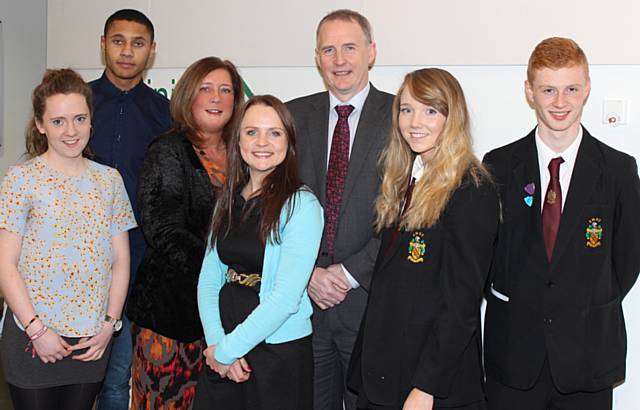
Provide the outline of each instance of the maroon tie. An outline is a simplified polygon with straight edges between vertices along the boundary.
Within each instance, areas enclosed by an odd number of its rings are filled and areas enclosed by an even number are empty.
[[[411,204],[412,195],[415,185],[416,181],[415,177],[412,177],[406,191],[405,195],[404,204],[403,204],[400,216],[403,216],[409,208]]]
[[[548,166],[550,174],[550,180],[544,200],[542,215],[543,230],[545,246],[549,261],[551,260],[555,244],[559,226],[562,209],[562,195],[559,177],[560,164],[564,162],[563,158],[559,157],[551,160]]]
[[[334,246],[343,192],[347,173],[349,158],[349,147],[350,135],[348,117],[355,108],[351,105],[342,105],[334,107],[338,114],[338,119],[333,134],[326,178],[326,197],[324,210],[325,212],[325,236],[329,255],[334,256]]]

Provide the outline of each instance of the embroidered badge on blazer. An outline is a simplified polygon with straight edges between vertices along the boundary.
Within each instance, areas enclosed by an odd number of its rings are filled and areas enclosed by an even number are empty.
[[[408,247],[408,255],[407,259],[411,262],[415,263],[419,263],[424,261],[423,257],[426,252],[426,245],[424,239],[423,240],[424,235],[422,232],[416,231],[413,235]]]
[[[528,195],[524,197],[524,202],[525,202],[527,206],[531,207],[533,203],[533,196],[535,192],[535,183],[531,182],[525,186],[524,190]]]
[[[585,234],[586,240],[586,246],[591,248],[595,248],[601,246],[602,233],[603,231],[601,224],[601,218],[597,217],[589,218]]]

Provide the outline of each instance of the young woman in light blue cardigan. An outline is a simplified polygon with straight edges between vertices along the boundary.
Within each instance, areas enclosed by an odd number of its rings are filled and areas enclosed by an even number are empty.
[[[316,197],[303,186],[297,174],[294,121],[284,104],[273,96],[256,96],[247,102],[227,149],[228,176],[213,218],[211,241],[203,263],[198,286],[198,305],[208,347],[205,352],[207,368],[198,381],[194,409],[311,409],[313,366],[311,343],[311,321],[312,307],[306,289],[318,252],[323,226],[323,211]]]

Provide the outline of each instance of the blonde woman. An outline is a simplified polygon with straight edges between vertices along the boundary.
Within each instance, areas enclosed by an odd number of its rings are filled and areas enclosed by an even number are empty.
[[[385,168],[381,191],[376,203],[376,226],[382,240],[370,290],[368,305],[351,363],[350,385],[359,392],[358,407],[364,409],[431,409],[444,407],[469,410],[485,408],[481,354],[480,311],[483,289],[490,265],[499,216],[498,196],[487,172],[473,154],[468,112],[463,92],[457,80],[447,71],[431,68],[407,74],[394,102],[393,123],[390,139],[381,159]]]

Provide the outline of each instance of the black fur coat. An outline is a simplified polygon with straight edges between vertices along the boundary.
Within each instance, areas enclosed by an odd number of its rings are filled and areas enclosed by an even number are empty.
[[[181,342],[192,342],[204,336],[197,309],[197,284],[207,241],[207,236],[215,201],[215,189],[188,139],[184,135],[168,134],[159,137],[151,143],[147,151],[140,176],[138,188],[138,203],[140,214],[140,223],[146,242],[146,249],[128,302],[127,315],[135,324]]]

